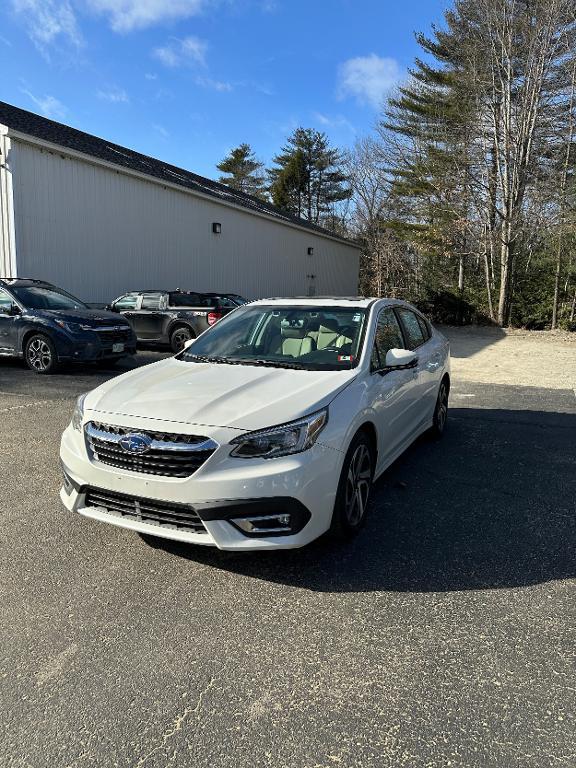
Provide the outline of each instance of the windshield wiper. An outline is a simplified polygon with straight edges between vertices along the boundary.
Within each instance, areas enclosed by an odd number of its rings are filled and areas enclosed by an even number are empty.
[[[287,361],[277,360],[278,361],[262,359],[241,358],[236,361],[243,364],[267,367],[275,367],[299,370],[304,370],[306,367],[300,364]]]
[[[201,362],[216,363],[230,363],[233,362],[227,359],[227,358],[215,356],[208,356],[202,355],[190,354],[188,355],[184,355],[183,358],[184,360]]]
[[[306,368],[299,364],[286,361],[275,361],[263,359],[243,358],[230,358],[215,356],[189,354],[182,357],[182,359],[190,361],[234,365],[250,365],[268,367],[274,367],[301,370]]]

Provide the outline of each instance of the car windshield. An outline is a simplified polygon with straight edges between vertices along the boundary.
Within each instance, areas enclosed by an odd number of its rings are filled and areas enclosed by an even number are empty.
[[[247,305],[236,310],[204,333],[179,355],[179,359],[189,362],[207,362],[256,365],[313,370],[343,370],[355,367],[361,353],[366,314],[364,308],[352,307],[328,307],[264,305]]]
[[[25,307],[29,309],[64,310],[69,310],[88,309],[87,305],[73,296],[57,288],[40,286],[11,286],[11,290]]]

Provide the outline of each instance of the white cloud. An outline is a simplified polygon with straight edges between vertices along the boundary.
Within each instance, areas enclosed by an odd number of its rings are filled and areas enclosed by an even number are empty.
[[[396,59],[379,57],[375,53],[364,57],[358,57],[347,60],[340,66],[338,82],[338,96],[342,99],[353,95],[361,104],[368,104],[376,108],[380,108],[388,91],[400,82],[405,74]]]
[[[160,134],[164,139],[169,138],[170,135],[168,131],[165,127],[160,124],[154,124],[153,126],[154,130]]]
[[[151,26],[158,23],[188,18],[197,15],[203,11],[204,7],[211,3],[211,0],[87,0],[90,7],[96,12],[104,14],[109,18],[112,29],[118,32],[126,32]]]
[[[145,75],[145,79],[150,81],[154,81],[158,80],[158,75],[154,73],[146,73]]]
[[[221,92],[230,92],[233,90],[233,86],[229,82],[216,80],[209,77],[198,76],[195,80],[197,84],[203,87]]]
[[[99,90],[97,93],[98,98],[102,100],[108,101],[114,103],[128,103],[129,99],[128,95],[125,90],[120,88],[116,86],[111,87],[104,90]]]
[[[38,97],[27,90],[22,90],[32,101],[44,116],[53,119],[61,120],[66,117],[68,110],[58,99],[50,95],[46,95],[43,97]]]
[[[39,50],[47,57],[47,47],[57,42],[61,39],[77,47],[81,46],[83,41],[72,6],[68,0],[12,0],[12,6],[14,11],[22,20],[27,30],[29,36]]]
[[[165,46],[154,49],[153,55],[166,66],[171,67],[177,67],[192,63],[205,65],[205,57],[208,46],[206,42],[194,36],[189,36],[183,39],[174,38]]]
[[[318,112],[313,112],[312,116],[315,121],[326,128],[338,129],[336,128],[344,128],[355,134],[356,130],[352,124],[342,115],[331,116]]]

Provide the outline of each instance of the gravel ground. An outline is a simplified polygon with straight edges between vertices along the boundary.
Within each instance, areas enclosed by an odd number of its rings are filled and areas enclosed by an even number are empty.
[[[74,397],[113,374],[94,370],[74,371],[44,379],[16,364],[0,360],[0,514],[0,763],[3,768],[260,768],[444,768],[573,767],[575,763],[575,598],[576,404],[572,347],[549,337],[488,337],[448,330],[455,355],[450,426],[442,442],[418,441],[376,484],[369,523],[361,535],[346,547],[322,540],[301,551],[240,555],[155,541],[69,514],[59,503],[58,440],[71,414]],[[522,378],[528,360],[545,353],[547,361]],[[149,352],[137,358],[143,364],[159,357]],[[492,359],[501,366],[486,383]]]
[[[504,330],[497,328],[456,328],[444,326],[440,329],[450,339],[453,370],[455,377],[459,380],[479,382],[490,384],[504,384],[557,389],[576,388],[576,333],[561,332]]]

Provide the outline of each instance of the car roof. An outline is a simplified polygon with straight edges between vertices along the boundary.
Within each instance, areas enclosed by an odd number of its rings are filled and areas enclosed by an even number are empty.
[[[22,278],[0,277],[0,283],[6,287],[15,286],[21,286],[38,285],[46,287],[57,287],[47,281],[31,278]]]
[[[299,306],[322,307],[350,307],[367,308],[378,302],[383,306],[387,304],[391,305],[407,303],[400,300],[359,296],[353,297],[331,296],[300,297],[296,296],[291,298],[283,297],[277,297],[257,300],[250,303],[252,305],[267,305],[274,304],[280,306],[292,306],[296,304]]]

